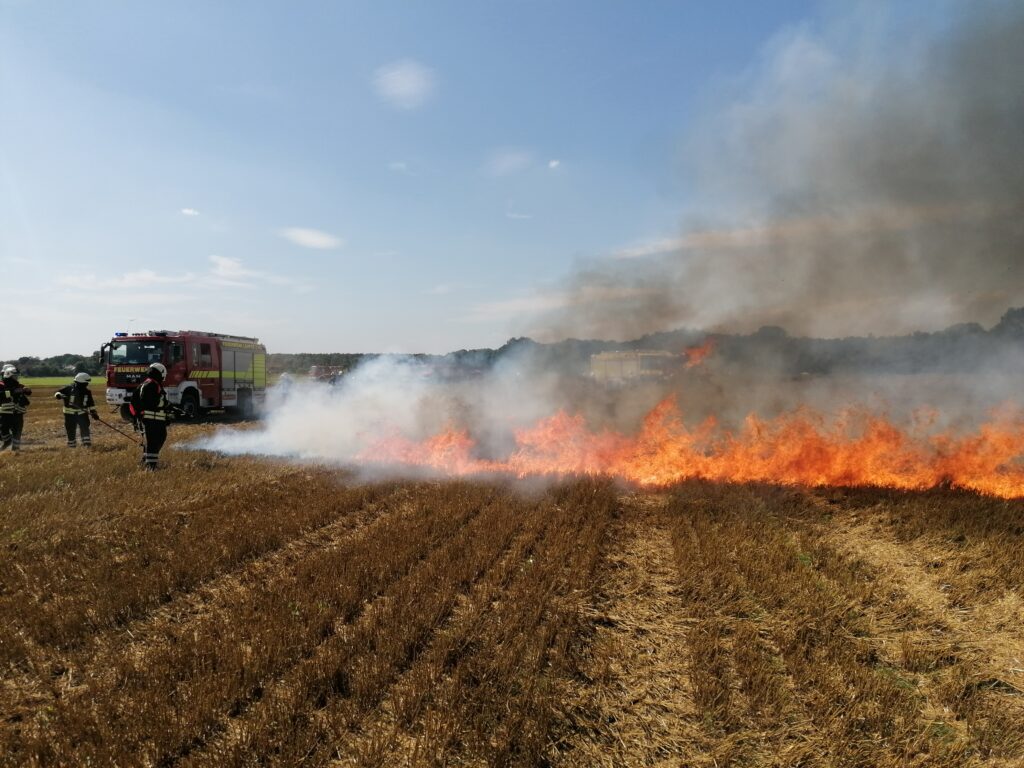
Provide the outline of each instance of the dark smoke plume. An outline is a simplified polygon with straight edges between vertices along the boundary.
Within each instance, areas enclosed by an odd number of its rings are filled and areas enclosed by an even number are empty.
[[[891,27],[879,35],[879,19],[868,14],[842,23],[842,35],[814,34],[803,28],[787,33],[766,50],[757,72],[741,86],[741,96],[714,111],[687,145],[685,180],[702,206],[703,226],[690,222],[676,239],[636,247],[581,269],[561,292],[564,306],[530,329],[544,339],[572,336],[626,339],[676,326],[745,331],[764,325],[780,325],[795,334],[822,336],[901,333],[971,320],[992,325],[1008,306],[1024,304],[1024,4],[974,2],[955,5],[958,15],[939,31]]]
[[[281,390],[262,429],[221,431],[204,445],[225,452],[263,453],[362,465],[366,450],[388,434],[421,441],[452,425],[473,437],[478,457],[503,458],[513,447],[515,430],[561,410],[584,417],[589,428],[635,434],[649,410],[671,395],[691,427],[713,416],[725,430],[739,431],[749,413],[768,418],[800,408],[837,416],[853,403],[910,428],[923,423],[938,431],[972,429],[1019,392],[1024,360],[1024,309],[1015,310],[989,332],[974,324],[902,338],[796,338],[775,327],[742,336],[761,325],[779,325],[800,337],[892,335],[974,321],[993,326],[1008,307],[1024,305],[1024,5],[971,2],[936,4],[962,12],[937,31],[888,28],[876,18],[844,19],[828,34],[798,29],[776,40],[736,96],[711,113],[688,145],[685,179],[702,207],[674,239],[636,247],[582,269],[553,295],[539,297],[538,305],[562,307],[529,330],[546,340],[574,337],[628,340],[677,353],[677,364],[669,378],[610,386],[584,375],[601,342],[569,341],[548,347],[520,339],[485,369],[447,381],[415,361],[380,358],[365,363],[333,389],[316,384]],[[655,333],[681,326],[715,332],[715,350],[703,365],[687,369],[679,352],[703,339],[703,332]]]

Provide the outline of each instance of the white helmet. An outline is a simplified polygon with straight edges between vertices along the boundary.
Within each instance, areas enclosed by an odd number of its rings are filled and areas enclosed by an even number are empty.
[[[166,368],[163,364],[156,362],[158,363],[153,363],[149,366],[150,370],[155,370],[159,373],[161,377],[166,377],[167,372]]]
[[[9,378],[14,377],[18,375],[18,370],[16,366],[12,364],[8,364],[3,367],[2,372],[2,378]]]
[[[77,383],[84,384],[88,384],[91,380],[91,376],[85,372],[81,372],[75,375],[74,380]]]

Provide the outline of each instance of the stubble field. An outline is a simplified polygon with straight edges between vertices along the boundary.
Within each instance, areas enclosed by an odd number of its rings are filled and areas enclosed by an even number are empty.
[[[41,389],[30,413],[21,456],[0,455],[0,760],[4,765],[189,766],[310,765],[1012,766],[1024,761],[1024,504],[946,491],[907,493],[687,483],[658,492],[639,492],[599,479],[569,479],[546,487],[491,481],[359,481],[337,468],[215,455],[173,447],[217,428],[217,424],[175,425],[160,473],[146,474],[137,467],[139,449],[99,426],[92,451],[65,449],[59,403]]]

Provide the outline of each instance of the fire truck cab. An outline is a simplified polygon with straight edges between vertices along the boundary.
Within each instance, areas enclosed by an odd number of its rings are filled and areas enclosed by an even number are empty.
[[[179,406],[188,418],[193,418],[210,409],[224,409],[234,411],[244,418],[251,418],[263,407],[266,394],[266,349],[256,338],[195,331],[161,331],[141,333],[116,333],[112,339],[101,347],[101,358],[106,363],[106,402],[119,407],[122,419],[130,419],[128,403],[135,388],[142,383],[152,363],[161,363],[168,369],[164,384],[168,400]]]

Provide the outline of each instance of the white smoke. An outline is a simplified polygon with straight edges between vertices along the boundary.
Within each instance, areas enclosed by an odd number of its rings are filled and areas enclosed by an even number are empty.
[[[558,374],[536,370],[513,358],[502,361],[480,374],[451,381],[448,369],[403,357],[379,357],[366,362],[332,386],[319,382],[297,382],[273,387],[269,396],[264,419],[257,429],[242,430],[224,429],[198,443],[199,448],[230,454],[258,454],[346,464],[360,464],[362,455],[384,440],[395,437],[419,441],[451,428],[468,430],[482,454],[498,455],[512,446],[514,431],[567,406]]]
[[[687,225],[677,237],[588,265],[566,280],[563,307],[539,319],[535,331],[544,339],[581,338],[629,339],[683,325],[737,332],[774,324],[807,336],[889,335],[928,329],[959,321],[993,322],[1009,306],[1024,303],[1024,106],[1020,86],[1024,68],[1024,5],[981,1],[958,6],[949,26],[918,30],[905,39],[856,13],[847,26],[821,31],[798,29],[780,37],[732,98],[705,117],[686,154],[695,195],[712,207],[705,226]],[[383,357],[365,363],[334,387],[309,382],[278,390],[259,429],[220,431],[201,446],[226,453],[253,453],[356,464],[382,440],[395,436],[418,442],[451,427],[468,431],[480,458],[504,458],[515,446],[514,431],[562,410],[584,414],[591,428],[633,433],[644,413],[671,391],[691,425],[710,415],[732,429],[751,411],[769,417],[807,404],[825,412],[860,402],[875,411],[910,418],[918,406],[933,405],[944,412],[936,427],[971,427],[1017,391],[1020,357],[1010,354],[997,369],[924,377],[907,375],[802,377],[789,359],[765,341],[762,354],[713,359],[705,369],[664,385],[605,391],[581,375],[506,355],[489,370],[460,375],[407,358]]]

